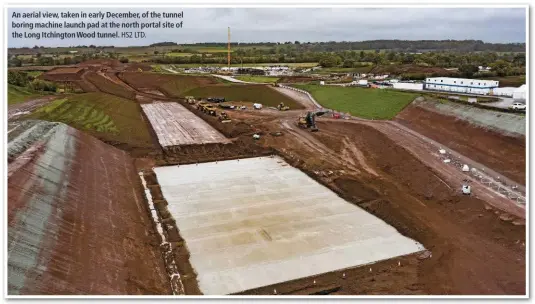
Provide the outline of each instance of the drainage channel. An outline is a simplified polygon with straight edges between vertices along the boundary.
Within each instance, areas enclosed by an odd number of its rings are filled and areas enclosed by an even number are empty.
[[[139,172],[139,174],[144,190],[153,223],[160,237],[160,250],[161,250],[167,272],[169,276],[170,285],[174,295],[185,295],[185,289],[178,269],[173,250],[173,245],[168,241],[167,230],[173,229],[172,225],[165,223],[165,219],[161,217],[155,206],[152,193],[147,184],[145,176],[146,172]]]

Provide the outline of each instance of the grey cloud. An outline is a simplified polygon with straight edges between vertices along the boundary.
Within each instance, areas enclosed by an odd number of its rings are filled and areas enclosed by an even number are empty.
[[[145,29],[147,37],[143,40],[133,39],[102,40],[96,39],[70,39],[66,40],[52,39],[15,39],[11,37],[12,12],[29,12],[35,9],[9,8],[9,47],[15,47],[39,45],[48,46],[64,46],[86,44],[126,46],[131,45],[145,45],[157,42],[170,41],[181,43],[210,42],[225,42],[227,38],[227,26],[231,27],[233,42],[254,42],[269,41],[273,42],[292,41],[353,41],[383,39],[476,39],[488,42],[525,42],[526,26],[525,9],[520,8],[339,8],[194,8],[175,8],[139,9],[120,8],[107,10],[115,12],[144,12],[148,10],[162,12],[177,12],[184,11],[184,29]],[[70,11],[99,12],[97,8],[75,8]],[[51,8],[43,10],[58,12],[67,10]],[[126,22],[135,20],[120,20]]]

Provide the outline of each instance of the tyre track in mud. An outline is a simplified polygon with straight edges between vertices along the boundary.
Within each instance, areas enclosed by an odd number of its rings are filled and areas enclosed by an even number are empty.
[[[484,184],[464,173],[452,166],[445,164],[436,156],[436,152],[441,148],[445,149],[455,157],[467,164],[472,168],[475,167],[494,177],[498,177],[499,180],[504,181],[506,185],[517,185],[517,190],[513,189],[509,186],[507,187],[509,191],[516,192],[521,197],[525,196],[525,186],[521,185],[470,158],[451,149],[447,146],[437,142],[413,130],[394,121],[380,121],[364,119],[352,116],[349,120],[332,119],[323,117],[318,117],[317,122],[325,121],[338,122],[358,123],[367,125],[383,133],[403,147],[431,168],[440,175],[442,181],[448,181],[449,186],[459,188],[465,178],[478,185],[478,187],[473,187],[473,193],[489,203],[493,206],[521,218],[525,218],[526,211],[524,206],[514,202],[491,187]],[[309,109],[317,108],[313,105],[312,99],[310,102],[304,101],[310,99],[307,95],[297,91],[292,91],[291,95],[299,95],[303,97],[296,100]],[[360,160],[357,153],[355,156]]]
[[[526,215],[525,206],[514,202],[492,188],[482,183],[453,166],[445,163],[441,161],[438,155],[438,150],[443,147],[453,154],[459,157],[472,167],[476,164],[477,168],[486,172],[493,172],[492,170],[471,160],[467,157],[460,154],[450,149],[445,146],[435,142],[418,133],[399,125],[398,123],[390,121],[370,121],[358,119],[352,120],[339,120],[329,119],[329,121],[337,121],[340,123],[350,123],[367,125],[381,132],[408,151],[438,174],[450,186],[460,190],[460,186],[466,178],[478,187],[472,187],[472,191],[475,196],[487,202],[496,208],[521,218],[525,219]],[[509,180],[508,185],[514,182]]]

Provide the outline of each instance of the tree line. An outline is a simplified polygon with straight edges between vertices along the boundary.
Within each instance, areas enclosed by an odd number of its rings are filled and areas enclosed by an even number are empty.
[[[14,71],[8,70],[8,83],[16,86],[23,87],[36,91],[41,91],[56,92],[57,88],[56,84],[52,82],[45,81],[40,79],[37,79],[27,73],[20,71]]]
[[[279,42],[243,43],[237,44],[232,42],[231,47],[241,46],[254,47],[258,47],[288,45],[292,45],[296,47],[298,51],[312,51],[319,52],[326,51],[328,52],[350,50],[387,50],[412,52],[443,51],[476,52],[482,51],[505,52],[526,52],[526,43],[487,43],[480,40],[369,40],[367,41],[344,41],[338,42],[334,41],[324,42],[305,42],[295,41]],[[191,45],[184,45],[184,47],[204,46],[219,47],[226,47],[227,43],[208,42],[206,43],[199,43]]]

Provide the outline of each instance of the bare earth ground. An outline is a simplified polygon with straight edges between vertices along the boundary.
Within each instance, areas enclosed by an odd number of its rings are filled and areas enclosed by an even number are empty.
[[[454,117],[439,114],[425,109],[421,107],[410,105],[396,117],[396,121],[449,147],[469,156],[475,160],[499,172],[521,184],[525,184],[526,150],[526,145],[525,138],[514,137],[502,135],[496,132],[477,127],[465,121],[455,119]]]
[[[280,155],[289,163],[328,187],[350,202],[379,217],[405,235],[423,244],[430,252],[426,255],[401,257],[354,269],[340,271],[247,291],[242,294],[283,294],[509,294],[521,295],[525,294],[525,209],[475,183],[473,196],[461,196],[459,190],[463,175],[436,157],[436,148],[415,135],[405,131],[394,122],[346,121],[318,119],[319,132],[314,133],[298,128],[295,124],[299,111],[280,112],[266,109],[229,112],[232,123],[220,124],[216,118],[199,113],[190,106],[182,103],[189,109],[233,141],[225,145],[189,147],[165,152],[155,150],[155,156],[135,160],[136,170],[158,165],[207,161],[271,153]],[[474,132],[457,121],[449,121],[434,117],[420,118],[417,123],[404,116],[405,111],[398,118],[401,123],[516,180],[525,176],[525,166],[507,163],[505,157],[508,153],[517,156],[525,152],[525,144],[518,141],[507,141],[490,131]],[[165,292],[162,286],[167,286],[156,278],[148,279],[146,274],[153,270],[142,269],[142,264],[133,266],[127,265],[147,292]],[[133,238],[143,238],[151,224],[134,221],[120,222],[123,216],[113,209],[108,210]],[[99,192],[111,191],[101,184],[101,176],[108,174],[99,166],[100,173],[90,174],[91,168],[83,179],[79,173],[72,176],[80,179],[81,187],[105,187]],[[96,219],[86,213],[98,209],[96,203],[88,203],[87,212],[73,213],[88,225]],[[120,281],[111,281],[110,288],[130,293],[144,293],[139,289],[129,289]],[[131,204],[120,212],[132,218],[139,217],[139,208]],[[113,202],[126,200],[123,192],[112,197]],[[139,188],[134,176],[130,184],[125,184],[125,188]],[[187,265],[187,254],[178,256],[178,262]],[[160,256],[146,253],[145,258],[160,261]],[[103,238],[102,243],[96,243],[95,248],[106,247],[107,238]],[[252,140],[252,134],[261,134],[261,140]],[[17,201],[10,187],[10,202]],[[87,232],[80,231],[80,238],[88,238]],[[110,224],[95,226],[99,229],[109,228]],[[481,138],[478,142],[471,141],[469,136]],[[86,249],[84,242],[73,247]],[[128,241],[119,251],[129,248]],[[435,119],[440,127],[432,128]],[[96,169],[97,158],[91,158]],[[87,188],[88,194],[96,192],[91,188]],[[123,165],[130,168],[134,162]],[[412,124],[404,124],[407,118]],[[152,102],[147,98],[142,102]],[[81,182],[86,179],[94,182]]]
[[[233,112],[233,119],[254,122],[247,137],[256,132],[264,135],[257,145],[273,148],[292,164],[328,186],[345,198],[381,218],[404,234],[420,242],[432,252],[432,256],[421,260],[414,256],[403,259],[404,268],[381,268],[380,276],[388,279],[388,284],[373,283],[378,280],[377,276],[356,275],[351,271],[351,279],[342,277],[342,272],[315,277],[325,283],[320,287],[309,286],[314,279],[310,278],[249,291],[242,294],[273,294],[273,289],[288,293],[303,293],[366,294],[525,294],[525,226],[513,224],[514,216],[507,215],[500,219],[504,212],[494,209],[476,196],[466,197],[460,195],[458,189],[459,185],[439,175],[394,141],[380,131],[365,124],[337,121],[319,121],[320,132],[312,133],[296,128],[292,119],[286,118],[275,119],[264,112]],[[228,124],[213,124],[225,134]],[[274,131],[282,131],[282,136],[269,135]]]

